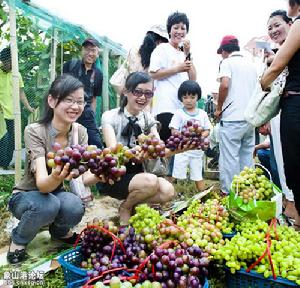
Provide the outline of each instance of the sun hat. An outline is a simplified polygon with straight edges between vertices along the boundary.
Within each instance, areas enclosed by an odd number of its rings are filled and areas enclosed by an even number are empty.
[[[151,26],[147,32],[153,32],[162,37],[168,40],[169,40],[169,38],[166,28],[162,25],[155,25]]]

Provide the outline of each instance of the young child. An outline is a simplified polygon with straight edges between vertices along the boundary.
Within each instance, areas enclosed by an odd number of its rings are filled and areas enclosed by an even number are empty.
[[[207,114],[204,110],[197,108],[197,102],[201,97],[201,89],[199,85],[196,81],[186,80],[180,85],[178,92],[178,99],[182,102],[184,107],[176,111],[171,120],[169,127],[173,133],[176,131],[181,131],[181,130],[188,120],[193,120],[197,121],[204,130],[203,136],[206,137],[208,136],[210,131],[211,125]],[[188,151],[175,155],[174,166],[172,176],[177,179],[187,179],[187,169],[189,165],[190,177],[191,180],[195,181],[196,187],[199,191],[203,191],[205,187],[202,175],[203,151],[198,149]]]

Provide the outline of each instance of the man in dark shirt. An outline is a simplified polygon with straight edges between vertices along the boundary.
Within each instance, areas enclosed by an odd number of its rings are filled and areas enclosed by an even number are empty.
[[[100,136],[99,128],[97,128],[95,115],[96,105],[96,97],[102,95],[102,88],[103,76],[101,71],[96,67],[95,63],[97,58],[99,54],[100,43],[94,39],[86,39],[82,44],[82,60],[72,60],[65,63],[63,67],[63,73],[68,73],[79,79],[84,85],[85,96],[85,100],[86,104],[83,112],[78,121],[82,125],[87,128],[88,138],[88,144],[95,145],[101,149],[103,146]]]

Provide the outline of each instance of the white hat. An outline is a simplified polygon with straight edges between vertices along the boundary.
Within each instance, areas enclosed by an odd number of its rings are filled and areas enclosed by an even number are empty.
[[[146,32],[153,32],[166,39],[169,40],[169,36],[167,32],[166,27],[165,27],[162,25],[154,25]]]

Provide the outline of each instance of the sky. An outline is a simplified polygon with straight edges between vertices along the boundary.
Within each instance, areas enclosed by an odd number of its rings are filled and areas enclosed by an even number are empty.
[[[271,12],[278,9],[286,9],[287,5],[286,0],[228,0],[224,1],[220,0],[209,1],[197,0],[114,0],[86,0],[82,1],[66,0],[31,0],[38,6],[46,8],[52,13],[73,23],[81,25],[102,36],[106,36],[115,42],[120,43],[127,50],[134,46],[140,45],[148,28],[155,24],[165,25],[168,15],[176,11],[186,13],[190,21],[190,30],[187,36],[191,43],[191,53],[197,72],[197,79],[203,90],[205,95],[216,89],[217,85],[216,80],[220,56],[215,53],[223,36],[228,35],[234,35],[239,39],[241,48],[253,37],[267,35],[267,20]]]

